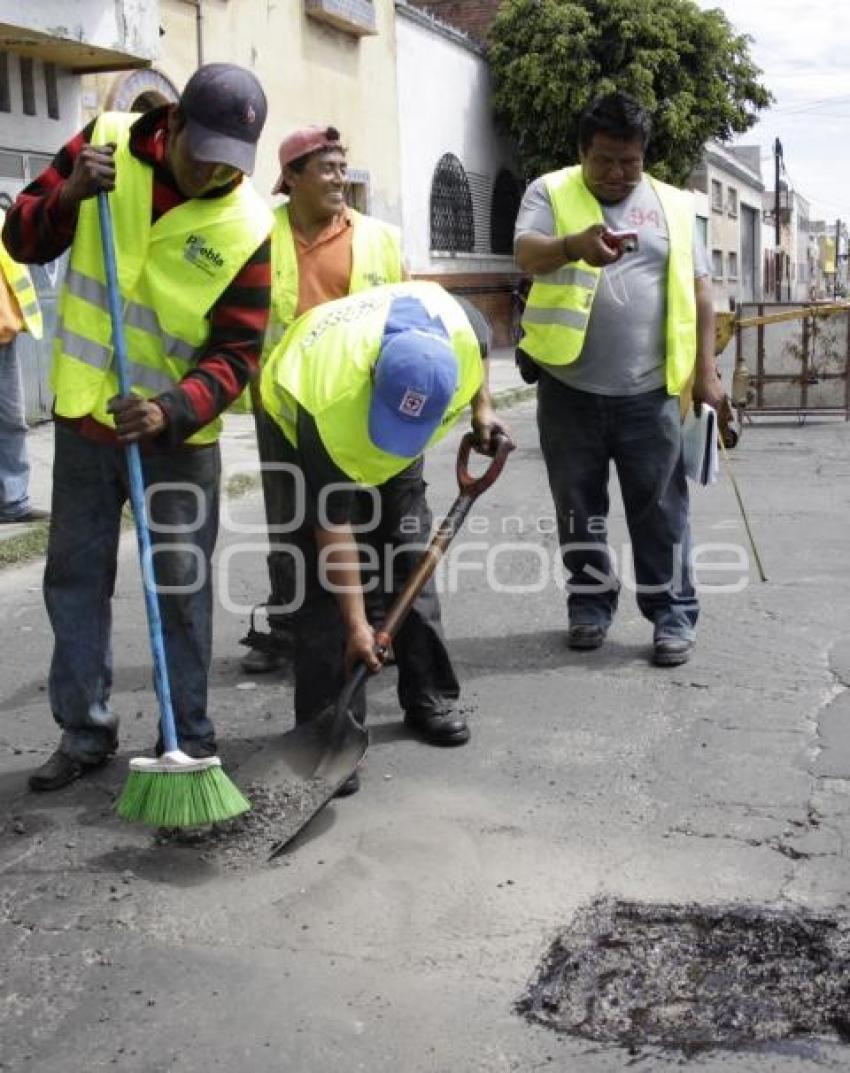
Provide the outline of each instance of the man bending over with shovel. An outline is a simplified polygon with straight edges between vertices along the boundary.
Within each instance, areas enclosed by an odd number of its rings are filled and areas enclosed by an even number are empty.
[[[431,515],[426,502],[422,452],[442,438],[470,401],[479,450],[489,451],[496,432],[486,381],[485,349],[460,304],[437,284],[420,282],[385,285],[320,306],[298,318],[269,357],[260,383],[264,407],[274,422],[275,461],[286,464],[272,478],[297,484],[287,501],[296,503],[295,531],[281,537],[303,569],[294,616],[295,642],[295,723],[311,721],[333,705],[352,666],[362,661],[374,672],[381,666],[364,608],[363,585],[377,586],[386,599],[398,593],[412,572],[431,531]],[[463,745],[469,738],[469,729],[456,704],[460,689],[445,644],[433,578],[421,590],[394,641],[399,699],[407,724],[428,743],[444,746]],[[356,719],[365,721],[365,700],[362,690],[354,705]],[[339,793],[356,793],[360,781],[355,771]],[[375,571],[360,576],[363,555]]]

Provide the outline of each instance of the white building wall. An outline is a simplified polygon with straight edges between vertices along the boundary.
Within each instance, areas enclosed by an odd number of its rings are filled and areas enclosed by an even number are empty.
[[[753,292],[756,298],[760,297],[762,288],[763,237],[762,216],[763,184],[760,177],[719,143],[712,142],[707,145],[700,175],[705,187],[703,205],[708,221],[707,251],[712,268],[712,284],[715,306],[718,310],[727,310],[731,301],[752,300],[745,285],[743,226],[746,209],[754,214],[755,227]]]
[[[134,61],[149,62],[155,58],[159,40],[159,13],[157,0],[11,0],[0,0],[0,26],[9,26],[53,39],[55,45],[65,45],[78,51],[82,59],[87,50],[103,50],[116,53]],[[95,57],[94,65],[102,65]]]
[[[23,110],[19,55],[9,54],[10,113],[0,113],[0,149],[8,151],[13,149],[23,154],[47,154],[52,157],[62,144],[74,134],[81,124],[81,84],[79,76],[60,66],[55,67],[57,89],[58,119],[48,115],[47,93],[44,64],[41,60],[34,60],[35,115],[24,115]],[[9,184],[3,183],[2,189],[9,191]]]
[[[508,143],[496,132],[491,111],[489,70],[482,54],[452,31],[442,30],[419,13],[397,6],[397,62],[403,240],[406,256],[412,273],[474,273],[512,270],[514,258],[480,253],[432,254],[430,250],[430,194],[433,174],[440,158],[448,152],[459,158],[473,186],[477,176],[485,176],[491,187],[502,166],[515,171]],[[476,246],[482,237],[476,233]]]

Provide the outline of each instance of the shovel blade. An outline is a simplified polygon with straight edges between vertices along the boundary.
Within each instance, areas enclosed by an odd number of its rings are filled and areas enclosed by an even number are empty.
[[[274,741],[239,767],[239,781],[244,786],[256,783],[285,792],[291,808],[282,818],[269,854],[269,860],[279,855],[300,832],[331,800],[342,785],[356,770],[368,747],[368,732],[353,717],[348,709],[331,708],[310,722],[299,725]]]

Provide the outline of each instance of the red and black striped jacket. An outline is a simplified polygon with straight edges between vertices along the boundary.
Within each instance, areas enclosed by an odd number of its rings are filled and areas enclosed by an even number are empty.
[[[258,369],[270,300],[270,239],[266,239],[246,262],[209,313],[210,332],[207,344],[192,370],[174,388],[156,397],[168,420],[167,428],[157,439],[156,446],[169,447],[178,445],[232,404]],[[77,212],[64,212],[58,195],[84,145],[89,144],[95,121],[91,122],[56,154],[50,166],[21,192],[6,216],[2,239],[13,258],[24,263],[45,263],[61,255],[73,242]],[[186,200],[171,175],[166,158],[167,106],[144,114],[131,128],[130,152],[153,168],[152,222]],[[114,431],[88,418],[73,422],[84,436],[103,442],[115,442]],[[204,196],[218,197],[232,189],[232,185]]]

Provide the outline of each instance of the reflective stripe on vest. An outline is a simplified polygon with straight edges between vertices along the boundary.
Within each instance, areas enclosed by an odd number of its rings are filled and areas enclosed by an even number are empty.
[[[0,241],[0,268],[17,301],[26,329],[34,338],[41,339],[43,335],[43,319],[36,291],[28,268],[13,259]],[[0,209],[0,229],[5,218],[5,213]]]
[[[352,267],[348,293],[352,294],[379,285],[400,282],[403,277],[403,266],[400,233],[396,227],[349,209],[352,225]],[[263,361],[282,338],[285,332],[295,318],[299,292],[298,259],[288,211],[288,203],[275,210],[275,221],[272,233],[272,298],[269,320],[263,348]]]
[[[522,348],[533,360],[545,365],[565,365],[577,360],[583,346],[593,300],[602,270],[578,261],[551,273],[535,277],[522,320],[523,333]],[[670,245],[668,264],[666,306],[666,378],[668,394],[681,393],[692,372],[696,354],[696,308],[694,291],[693,240],[694,207],[691,195],[647,176],[658,196],[667,225]],[[579,165],[544,176],[554,215],[556,235],[575,234],[594,224],[604,222],[601,206],[585,185]]]
[[[149,333],[159,340],[165,353],[170,357],[184,363],[187,371],[195,356],[197,348],[162,329],[155,311],[136,302],[128,301],[124,307],[124,324]],[[75,269],[68,269],[65,280],[65,285],[70,293],[101,308],[108,308],[108,298],[106,285],[98,280],[87,276]]]
[[[186,200],[151,224],[152,170],[133,156],[129,149],[130,129],[137,116],[110,112],[99,117],[91,137],[94,143],[114,142],[118,181],[110,197],[132,390],[147,398],[170,390],[191,370],[209,337],[209,311],[267,235],[271,225],[271,215],[247,180],[220,198]],[[119,391],[112,367],[111,328],[95,198],[82,202],[59,309],[52,377],[58,415],[72,417],[90,415],[103,425],[115,425],[106,404]],[[187,442],[199,444],[215,442],[221,425],[218,419],[194,434]]]
[[[297,446],[296,415],[299,405],[314,418],[322,443],[336,466],[354,482],[379,486],[408,466],[412,459],[384,453],[368,437],[368,418],[372,376],[391,303],[404,295],[419,299],[431,316],[439,317],[447,331],[459,365],[459,382],[442,422],[429,441],[428,447],[438,442],[452,426],[480,387],[484,373],[478,341],[458,303],[435,283],[419,282],[382,286],[315,307],[297,320],[269,356],[260,381],[264,408],[291,443]]]

